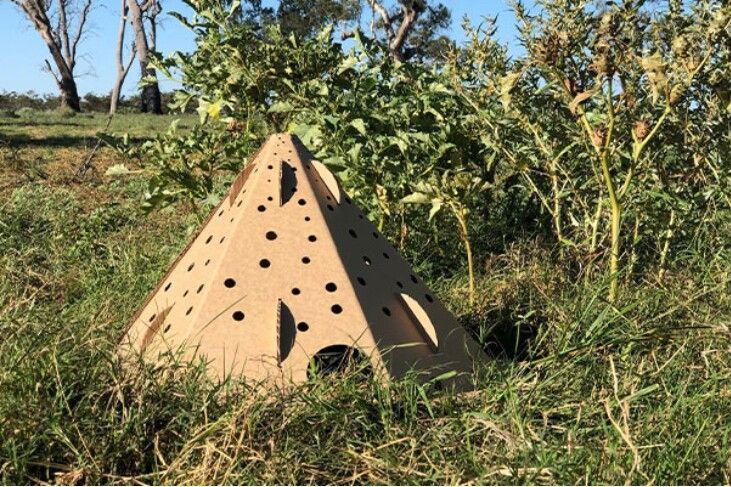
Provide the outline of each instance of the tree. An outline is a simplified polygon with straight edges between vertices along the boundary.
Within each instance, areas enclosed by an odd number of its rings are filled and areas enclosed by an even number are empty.
[[[372,9],[376,20],[372,29],[379,28],[384,31],[390,54],[393,58],[402,61],[408,60],[415,56],[424,57],[433,57],[439,54],[438,45],[444,46],[447,38],[443,36],[437,37],[439,30],[446,28],[451,24],[451,13],[447,7],[441,3],[431,6],[427,0],[398,0],[398,4],[389,10],[384,5],[384,1],[374,0],[366,0]]]
[[[357,21],[361,12],[361,0],[281,0],[276,13],[276,20],[280,25],[283,33],[288,34],[293,33],[301,37],[310,37],[316,34],[328,24],[345,24]]]
[[[150,65],[150,54],[155,51],[156,39],[157,16],[161,11],[161,6],[159,0],[146,0],[141,4],[134,0],[126,0],[135,37],[134,42],[142,79],[141,100],[141,112],[148,113],[162,114],[161,96],[155,68]],[[147,21],[148,30],[146,29],[145,21]]]
[[[74,74],[76,63],[78,46],[85,32],[88,17],[92,4],[92,0],[27,0],[12,0],[27,16],[48,47],[55,69],[49,60],[45,59],[45,68],[54,78],[61,93],[61,106],[66,107],[74,111],[80,111],[80,102]]]
[[[119,102],[122,86],[135,57],[135,45],[133,41],[131,45],[129,60],[125,63],[124,58],[124,42],[128,17],[129,7],[126,0],[121,0],[119,25],[115,56],[117,68],[117,76],[111,94],[109,111],[111,115],[115,113]]]

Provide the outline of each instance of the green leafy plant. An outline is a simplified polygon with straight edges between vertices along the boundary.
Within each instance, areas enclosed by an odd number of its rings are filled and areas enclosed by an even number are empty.
[[[429,219],[431,219],[443,209],[448,209],[457,222],[460,239],[464,246],[468,264],[469,294],[470,305],[475,303],[475,285],[474,262],[472,247],[470,240],[470,221],[471,209],[481,194],[489,188],[490,184],[466,171],[454,174],[451,170],[445,170],[438,179],[432,183],[428,182],[419,182],[414,187],[415,192],[403,198],[401,202],[407,204],[431,204]]]
[[[555,236],[560,244],[577,252],[588,266],[607,250],[610,282],[607,298],[613,302],[618,294],[621,255],[626,255],[626,275],[631,276],[640,242],[662,235],[659,254],[661,276],[673,232],[683,224],[691,225],[698,214],[727,198],[716,184],[709,195],[703,181],[718,180],[729,171],[721,156],[728,148],[728,140],[716,130],[729,125],[727,81],[729,77],[729,43],[731,14],[722,2],[706,1],[692,2],[689,9],[674,1],[661,6],[635,0],[611,2],[597,9],[581,1],[566,0],[558,2],[539,2],[540,11],[532,15],[520,1],[515,4],[521,40],[528,54],[507,64],[508,69],[485,72],[495,64],[479,65],[479,60],[495,57],[496,49],[489,32],[474,34],[464,53],[453,61],[468,59],[477,70],[464,90],[478,113],[485,115],[485,130],[498,135],[503,158],[518,172],[552,219]],[[454,70],[463,73],[469,68],[462,66]]]

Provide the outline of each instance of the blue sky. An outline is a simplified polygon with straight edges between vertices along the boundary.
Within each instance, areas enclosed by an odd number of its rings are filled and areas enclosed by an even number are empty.
[[[21,13],[11,2],[0,0],[0,45],[10,47],[0,51],[0,91],[34,91],[38,93],[57,93],[55,83],[50,75],[42,71],[43,62],[48,56],[48,50],[38,35]],[[77,62],[76,73],[80,93],[94,92],[100,94],[109,92],[115,77],[114,51],[118,24],[119,1],[97,0],[90,17],[91,30],[79,49],[81,57]],[[501,41],[513,43],[515,35],[514,18],[509,9],[507,0],[442,0],[452,11],[453,23],[450,35],[459,42],[464,40],[460,21],[465,15],[476,25],[483,17],[498,15],[498,37]],[[172,17],[163,16],[162,25],[158,33],[158,49],[164,53],[176,50],[189,51],[194,47],[191,34]],[[139,73],[136,63],[125,84],[124,94],[134,93]],[[165,11],[188,12],[180,0],[162,0]],[[170,83],[163,83],[163,89],[169,89],[173,87]],[[275,5],[275,0],[265,0],[264,4]]]

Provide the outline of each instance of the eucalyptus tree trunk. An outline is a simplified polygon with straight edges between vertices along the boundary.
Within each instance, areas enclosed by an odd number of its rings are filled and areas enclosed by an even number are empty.
[[[57,5],[50,1],[36,0],[12,0],[25,14],[48,47],[53,64],[46,58],[45,63],[45,68],[54,78],[59,89],[61,97],[61,106],[76,111],[80,111],[80,100],[74,74],[74,70],[76,63],[77,49],[85,31],[86,23],[92,4],[92,0],[79,1],[76,5],[71,4],[73,0],[58,0]],[[71,24],[76,21],[74,30]]]
[[[127,0],[121,0],[119,25],[117,41],[115,52],[117,75],[112,91],[110,99],[110,106],[109,113],[113,115],[116,111],[120,100],[122,86],[135,57],[135,45],[133,41],[129,58],[126,65],[124,59],[124,42],[128,17],[129,8],[127,4]]]
[[[156,39],[156,16],[159,11],[159,6],[156,0],[148,0],[143,4],[138,4],[136,0],[128,0],[127,2],[135,37],[134,42],[142,78],[154,79],[152,82],[146,82],[140,92],[141,103],[140,108],[142,112],[158,114],[162,113],[161,95],[155,69],[149,65],[149,53],[154,50]],[[143,14],[146,14],[150,24],[149,35],[146,31]]]

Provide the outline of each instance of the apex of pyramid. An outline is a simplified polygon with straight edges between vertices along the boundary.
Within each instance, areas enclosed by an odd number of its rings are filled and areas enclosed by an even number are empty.
[[[425,378],[449,371],[470,372],[482,352],[453,317],[343,190],[334,175],[308,151],[294,134],[272,134],[232,184],[228,192],[137,313],[126,331],[123,344],[154,359],[167,350],[182,348],[186,357],[205,356],[212,375],[242,374],[247,378],[279,384],[304,381],[313,361],[331,368],[354,356],[367,357],[373,368],[385,377],[400,377],[414,369]]]

